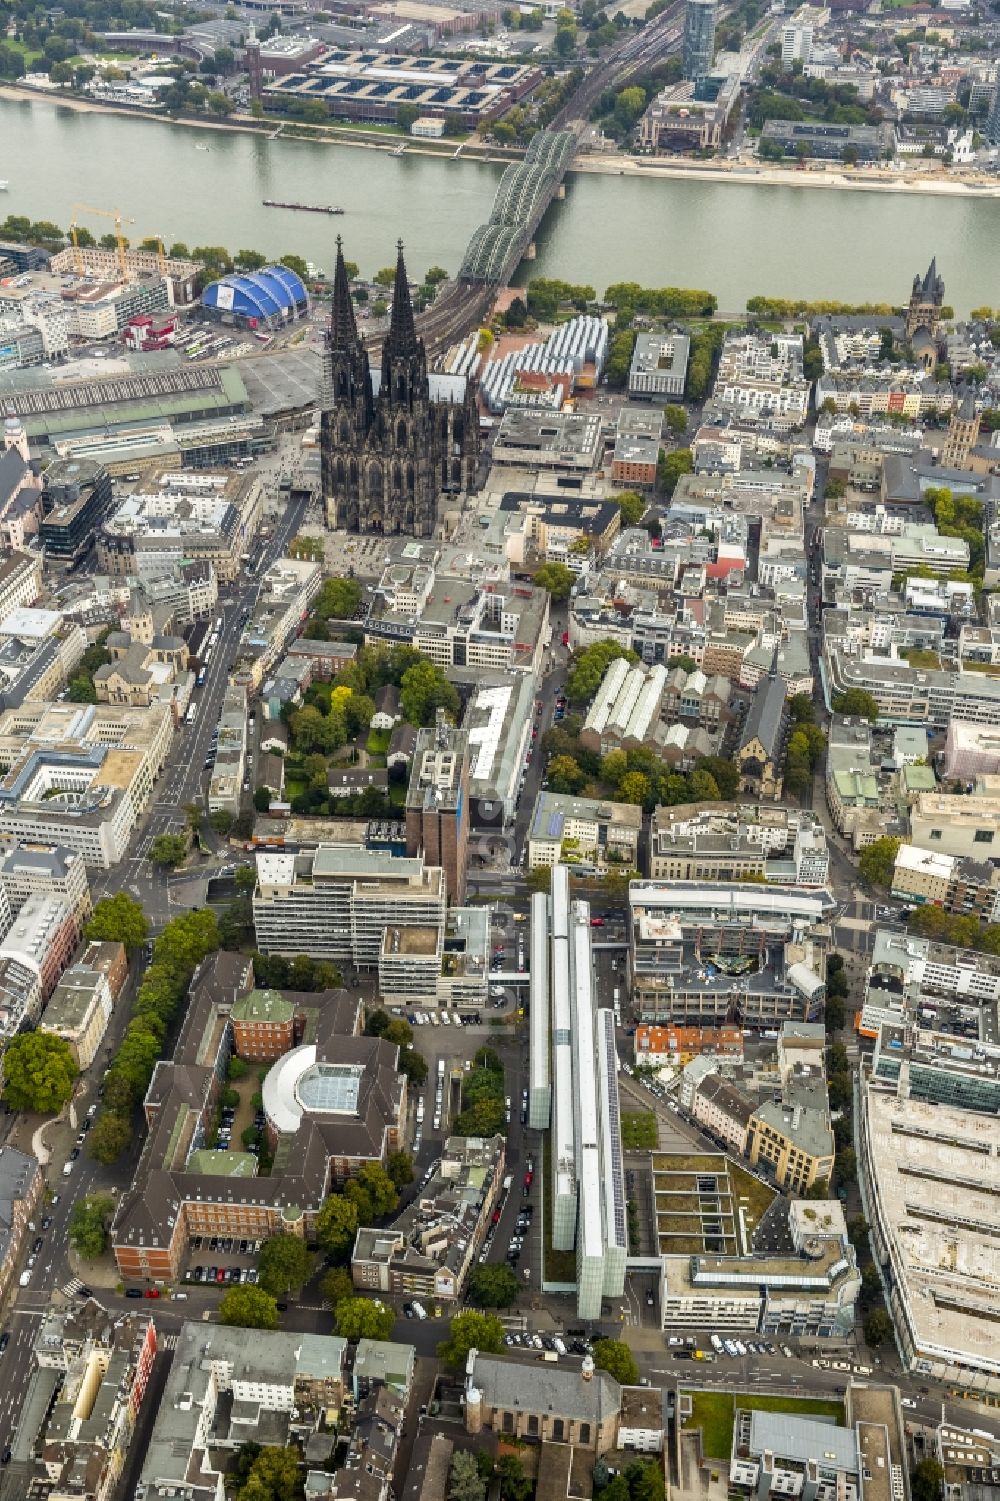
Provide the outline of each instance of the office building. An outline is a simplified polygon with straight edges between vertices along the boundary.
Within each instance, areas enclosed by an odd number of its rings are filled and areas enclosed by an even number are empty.
[[[272,1163],[269,1175],[259,1176],[258,1159],[251,1153],[206,1149],[235,1038],[230,1013],[238,999],[252,989],[252,966],[241,955],[214,954],[198,970],[173,1060],[158,1063],[143,1103],[149,1131],[132,1187],[120,1199],[110,1238],[120,1273],[127,1278],[174,1281],[187,1263],[191,1235],[224,1235],[260,1239],[278,1230],[311,1238],[314,1219],[332,1185],[401,1148],[406,1108],[406,1080],[397,1070],[398,1048],[382,1039],[361,1036],[363,1014],[360,1002],[341,990],[290,996],[301,1019],[303,1041],[275,1061],[263,1084],[263,1108]]]
[[[232,582],[239,578],[260,523],[264,490],[259,476],[232,472],[158,469],[149,475],[104,519],[96,538],[98,565],[113,576],[130,575],[151,578],[171,573],[182,560],[209,562],[221,583]]]
[[[706,77],[712,72],[715,54],[716,9],[714,0],[686,0],[682,49],[682,69],[684,78],[693,81]]]
[[[719,881],[758,880],[798,886],[824,886],[828,876],[829,858],[825,833],[818,817],[811,812],[781,807],[715,803],[657,807],[652,814],[649,843],[651,879]]]
[[[690,350],[690,340],[687,334],[675,333],[668,334],[639,332],[636,337],[628,379],[628,393],[631,400],[659,400],[663,398],[683,398]],[[714,36],[714,4],[695,1],[687,10],[696,10],[700,18],[705,13],[711,13]]]
[[[746,1155],[751,1165],[785,1191],[802,1197],[816,1184],[828,1184],[833,1170],[834,1145],[825,1080],[821,1077],[808,1083],[792,1081],[779,1101],[765,1101],[754,1110],[747,1127]]]
[[[551,998],[551,1038],[532,1025],[531,1050],[551,1048],[551,1180],[544,1186],[551,1195],[552,1244],[555,1251],[575,1251],[577,1316],[581,1318],[599,1318],[603,1298],[622,1296],[627,1248],[623,1165],[613,1011],[596,1007],[589,904],[570,900],[568,867],[559,864],[552,871],[552,894],[544,914],[548,939],[547,963]],[[545,1070],[533,1059],[530,1074],[538,1114],[538,1080]],[[532,917],[543,916],[540,903]]]
[[[37,979],[40,1001],[44,1004],[52,993],[61,975],[68,965],[79,942],[81,930],[79,916],[61,896],[36,894],[28,897],[0,943],[0,959],[14,960],[31,970]]]
[[[978,790],[960,798],[939,792],[924,792],[917,796],[910,809],[910,844],[923,850],[955,858],[982,860],[994,858],[1000,849],[1000,799]]]
[[[65,900],[81,927],[91,913],[92,905],[85,863],[80,854],[60,846],[20,845],[0,854],[0,884],[5,892],[12,912],[19,912],[29,897],[36,895],[55,895]]]
[[[96,531],[110,508],[112,497],[111,479],[105,467],[91,460],[58,458],[48,465],[43,476],[43,519],[39,529],[39,537],[48,558],[65,563],[73,562],[89,549]]]
[[[69,703],[27,702],[0,715],[0,765],[9,768],[0,779],[0,836],[26,844],[58,845],[82,855],[87,865],[107,868],[123,859],[133,829],[148,805],[172,741],[174,720],[169,708],[161,706],[146,709]]]
[[[986,1398],[1000,1394],[1000,1357],[995,1336],[996,1290],[992,1271],[1000,1225],[1000,1175],[995,1151],[996,1115],[913,1098],[906,1089],[909,1060],[902,1058],[898,1086],[890,1089],[863,1064],[856,1127],[859,1179],[874,1259],[880,1270],[887,1308],[894,1322],[897,1345],[904,1367],[920,1380],[934,1380]],[[887,1051],[895,1051],[889,1034]]]
[[[492,713],[472,750],[469,730],[453,728],[443,711],[438,709],[434,728],[418,732],[405,804],[408,857],[422,857],[429,865],[443,868],[448,898],[455,904],[464,898],[470,811],[469,806],[470,759],[475,754],[477,770],[492,746],[495,751],[502,729],[501,706],[498,702],[496,715]]]
[[[55,697],[65,689],[87,646],[87,638],[79,626],[66,620],[55,610],[18,607],[0,620],[0,708],[15,708],[30,700],[42,700]]]
[[[249,1340],[245,1330],[187,1322],[180,1327],[173,1359],[135,1489],[135,1501],[155,1501],[184,1494],[194,1501],[219,1501],[224,1493],[224,1473],[217,1456],[229,1461],[240,1445],[266,1437],[277,1447],[296,1440],[303,1444],[320,1427],[329,1412],[338,1412],[344,1406],[346,1341],[336,1336],[255,1330]]]
[[[633,999],[640,1020],[716,1026],[732,1022],[746,1028],[773,1028],[785,1021],[812,1021],[821,1017],[825,992],[825,957],[830,938],[827,924],[835,906],[826,888],[813,889],[740,883],[633,880],[628,890]]]
[[[642,825],[642,809],[636,805],[573,796],[540,789],[528,829],[527,866],[529,870],[544,866],[554,866],[566,858],[584,874],[603,873],[610,864],[631,870],[637,867],[639,837]]]
[[[729,1475],[730,1485],[765,1501],[770,1497],[800,1496],[803,1501],[818,1501],[832,1490],[833,1494],[856,1501],[868,1491],[862,1489],[862,1472],[865,1468],[857,1430],[796,1413],[744,1409],[736,1407]],[[886,1475],[886,1495],[892,1495]],[[898,1485],[903,1490],[902,1473]]]
[[[842,1340],[852,1335],[861,1280],[840,1202],[793,1199],[782,1207],[780,1218],[782,1246],[780,1252],[744,1239],[741,1227],[726,1241],[733,1249],[722,1252],[706,1250],[663,1256],[659,1304],[665,1329],[704,1329],[722,1334],[761,1333]],[[701,1210],[716,1223],[735,1224],[734,1189],[725,1166],[726,1158],[703,1155],[697,1158],[696,1196]],[[656,1185],[662,1192],[676,1175],[657,1172]],[[665,1168],[670,1158],[659,1159]]]
[[[468,784],[469,820],[473,828],[488,833],[505,831],[514,820],[528,753],[532,748],[536,684],[528,674],[484,673],[479,674],[478,685],[467,702],[462,721],[462,730],[468,736],[469,756],[469,780]]]
[[[322,844],[309,854],[263,853],[257,855],[258,884],[252,900],[258,947],[264,952],[311,955],[368,969],[377,968],[387,927],[443,932],[447,899],[443,868],[425,865],[422,857],[402,857],[357,847]]]

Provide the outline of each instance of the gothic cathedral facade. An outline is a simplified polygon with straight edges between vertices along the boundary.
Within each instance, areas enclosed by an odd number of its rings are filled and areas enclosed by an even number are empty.
[[[479,453],[479,422],[471,379],[457,400],[431,396],[425,348],[416,332],[401,244],[398,248],[390,327],[382,348],[381,375],[376,395],[368,357],[357,329],[342,248],[338,238],[330,329],[327,336],[329,403],[321,415],[321,478],[327,526],[352,532],[432,536],[436,525],[439,495],[473,490]]]

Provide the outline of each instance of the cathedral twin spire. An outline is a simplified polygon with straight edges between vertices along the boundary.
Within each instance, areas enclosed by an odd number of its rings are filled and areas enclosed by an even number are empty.
[[[418,342],[403,253],[403,244],[400,239],[397,243],[397,260],[395,272],[390,326],[383,351],[391,355],[408,356],[418,353]],[[357,327],[341,239],[338,235],[330,327],[330,345],[332,349],[345,352],[359,348],[361,343]]]

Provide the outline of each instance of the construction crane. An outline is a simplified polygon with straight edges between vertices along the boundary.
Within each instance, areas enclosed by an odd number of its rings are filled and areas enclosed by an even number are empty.
[[[124,218],[119,210],[109,211],[82,204],[75,204],[73,208],[73,220],[70,226],[70,234],[74,249],[74,266],[78,275],[83,275],[85,267],[78,240],[77,214],[81,212],[96,215],[114,220],[118,267],[123,280],[128,282],[131,277],[126,251],[127,243],[122,231],[123,223],[134,224],[134,219]]]

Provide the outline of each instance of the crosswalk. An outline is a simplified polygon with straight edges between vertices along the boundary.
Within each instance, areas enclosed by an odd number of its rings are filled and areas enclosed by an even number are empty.
[[[60,1286],[59,1290],[68,1298],[72,1298],[80,1296],[85,1284],[78,1277],[74,1277]]]
[[[176,1350],[179,1340],[179,1334],[175,1332],[158,1335],[157,1343],[160,1350]]]

